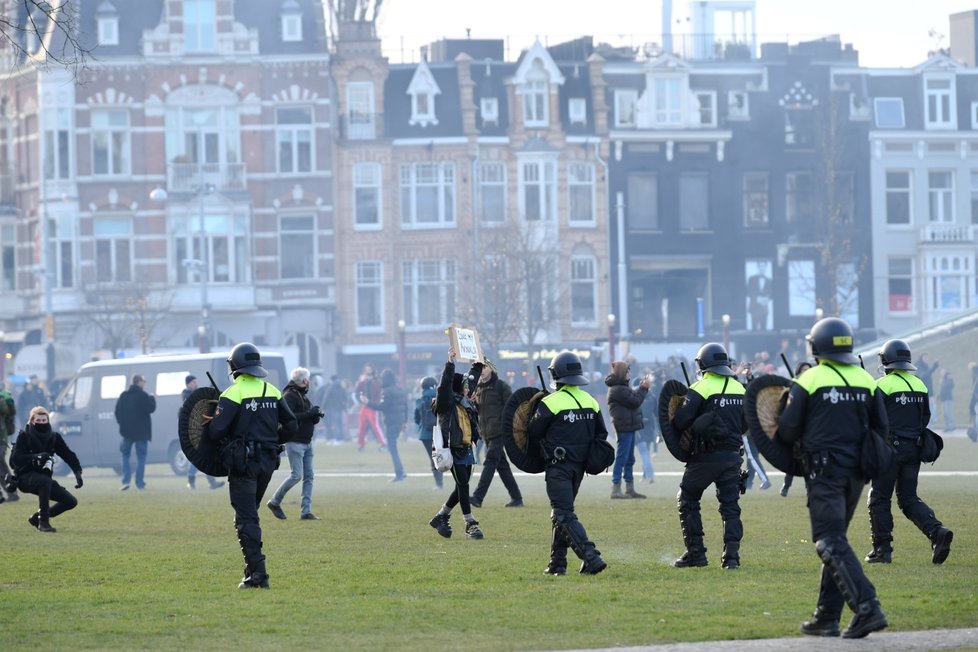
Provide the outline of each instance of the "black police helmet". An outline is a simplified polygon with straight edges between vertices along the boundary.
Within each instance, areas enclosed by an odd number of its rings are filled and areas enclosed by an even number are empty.
[[[916,367],[911,362],[911,352],[909,346],[905,341],[897,339],[891,339],[884,343],[879,352],[879,360],[884,369],[889,370],[902,370],[915,371]]]
[[[422,390],[430,389],[436,387],[437,383],[436,379],[431,376],[425,376],[421,382],[421,386]]]
[[[260,353],[257,347],[253,343],[245,342],[237,345],[232,349],[227,361],[230,372],[233,377],[237,377],[240,374],[247,374],[255,377],[262,378],[267,377],[267,371],[262,367]]]
[[[853,331],[849,324],[840,318],[830,317],[818,321],[812,328],[806,339],[810,347],[812,356],[818,359],[825,359],[848,364],[860,364],[859,358],[853,354]]]
[[[553,379],[556,383],[569,385],[582,386],[590,383],[584,372],[582,363],[579,357],[571,351],[564,350],[553,357],[549,366],[549,370]]]
[[[696,356],[695,361],[700,371],[704,372],[708,371],[720,375],[732,377],[736,375],[731,367],[731,363],[726,350],[720,343],[707,343],[700,348]]]

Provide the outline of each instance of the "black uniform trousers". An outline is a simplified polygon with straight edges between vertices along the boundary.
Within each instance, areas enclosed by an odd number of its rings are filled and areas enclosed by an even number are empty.
[[[486,442],[486,451],[479,482],[472,496],[479,503],[483,502],[494,476],[497,472],[512,500],[522,500],[521,493],[514,477],[505,453],[505,447],[502,437],[497,437]]]
[[[274,472],[279,467],[279,456],[278,447],[255,446],[252,456],[248,458],[244,468],[234,469],[228,476],[230,501],[235,513],[234,523],[246,565],[245,572],[246,579],[255,573],[265,575],[264,555],[262,553],[262,535],[260,526],[258,509]]]
[[[832,563],[840,565],[851,580],[856,594],[852,596],[856,604],[876,598],[876,589],[866,576],[860,563],[848,542],[846,533],[865,484],[859,469],[828,465],[816,477],[806,476],[807,500],[812,531],[812,540],[818,545],[823,541],[832,550]],[[828,565],[822,561],[818,607],[829,617],[840,617],[845,602],[845,598]]]
[[[553,531],[551,553],[552,562],[565,558],[568,545],[583,561],[589,561],[598,555],[594,545],[588,538],[585,528],[576,515],[574,503],[585,474],[583,462],[557,461],[548,464],[545,471],[546,490],[552,509],[551,517]]]
[[[704,537],[700,505],[700,501],[709,484],[715,484],[720,513],[723,524],[723,540],[726,547],[740,542],[743,537],[743,528],[739,503],[740,470],[743,461],[738,451],[716,450],[711,452],[694,455],[687,464],[680,485],[680,490],[677,497],[680,520],[687,549],[693,552],[705,549],[702,542]]]
[[[56,516],[77,506],[77,499],[49,475],[34,471],[29,471],[18,475],[19,489],[25,493],[36,494],[39,499],[39,514],[42,521]],[[50,500],[56,501],[55,507],[50,507]]]
[[[895,489],[899,508],[907,518],[917,526],[920,531],[930,538],[942,527],[934,512],[917,494],[918,479],[920,466],[920,449],[914,439],[893,437],[894,464],[884,476],[873,481],[869,494],[868,501],[874,545],[887,544],[892,541],[893,520],[891,508],[891,498]]]

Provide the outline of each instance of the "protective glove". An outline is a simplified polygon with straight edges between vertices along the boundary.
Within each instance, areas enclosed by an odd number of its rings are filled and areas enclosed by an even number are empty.
[[[80,472],[75,474],[75,479],[76,481],[75,488],[78,489],[82,488],[83,484],[83,480]]]

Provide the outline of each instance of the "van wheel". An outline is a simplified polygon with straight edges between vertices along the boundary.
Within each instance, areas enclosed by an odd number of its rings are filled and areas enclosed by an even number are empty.
[[[184,454],[178,442],[173,442],[170,446],[168,456],[171,468],[176,476],[186,476],[188,472],[190,464],[188,459]]]

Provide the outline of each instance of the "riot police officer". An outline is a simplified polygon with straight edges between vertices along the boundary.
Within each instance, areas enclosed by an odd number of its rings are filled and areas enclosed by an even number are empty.
[[[806,474],[807,503],[816,551],[822,562],[819,598],[813,617],[801,625],[801,633],[818,636],[838,636],[841,611],[845,602],[855,614],[842,636],[846,638],[861,638],[888,625],[873,586],[847,540],[847,529],[865,485],[860,465],[863,439],[870,435],[868,428],[885,435],[889,426],[882,396],[872,376],[860,367],[858,358],[852,353],[853,331],[846,322],[835,317],[817,321],[806,338],[817,365],[795,378],[791,385],[776,436],[791,446],[800,439]]]
[[[884,343],[878,354],[881,366],[886,373],[876,383],[883,396],[889,424],[889,441],[894,450],[894,464],[884,476],[873,480],[868,500],[873,549],[864,560],[870,563],[891,563],[893,519],[891,509],[891,498],[895,487],[899,509],[931,540],[934,564],[942,564],[949,554],[953,533],[938,520],[934,512],[917,494],[918,477],[921,461],[921,443],[931,416],[927,388],[913,372],[916,368],[911,361],[911,351],[906,341],[893,339]]]
[[[228,471],[230,501],[235,513],[235,527],[245,563],[245,572],[239,588],[269,588],[261,537],[258,508],[274,471],[278,468],[281,450],[278,426],[282,424],[283,438],[290,439],[297,431],[297,421],[277,388],[263,380],[268,372],[262,367],[259,349],[250,343],[240,343],[233,348],[227,360],[233,384],[221,394],[215,415],[209,424],[209,436],[215,440],[230,439],[220,453]]]
[[[580,574],[596,574],[608,567],[575,514],[574,502],[585,473],[585,461],[593,438],[606,439],[608,434],[597,401],[579,387],[589,384],[580,359],[574,352],[564,350],[552,358],[549,369],[557,389],[540,400],[527,428],[529,441],[541,443],[547,465],[545,470],[546,488],[551,507],[552,535],[550,563],[544,572],[551,575],[566,575],[568,546],[582,561]]]
[[[721,564],[724,569],[736,569],[740,566],[739,547],[744,533],[739,505],[742,434],[748,430],[743,410],[744,386],[737,380],[724,347],[717,343],[707,343],[700,348],[695,359],[701,378],[693,383],[674,416],[672,424],[677,433],[691,427],[694,437],[694,446],[684,472],[677,498],[680,521],[686,552],[673,563],[676,568],[708,566],[699,501],[709,484],[715,484],[723,526],[724,547]]]

